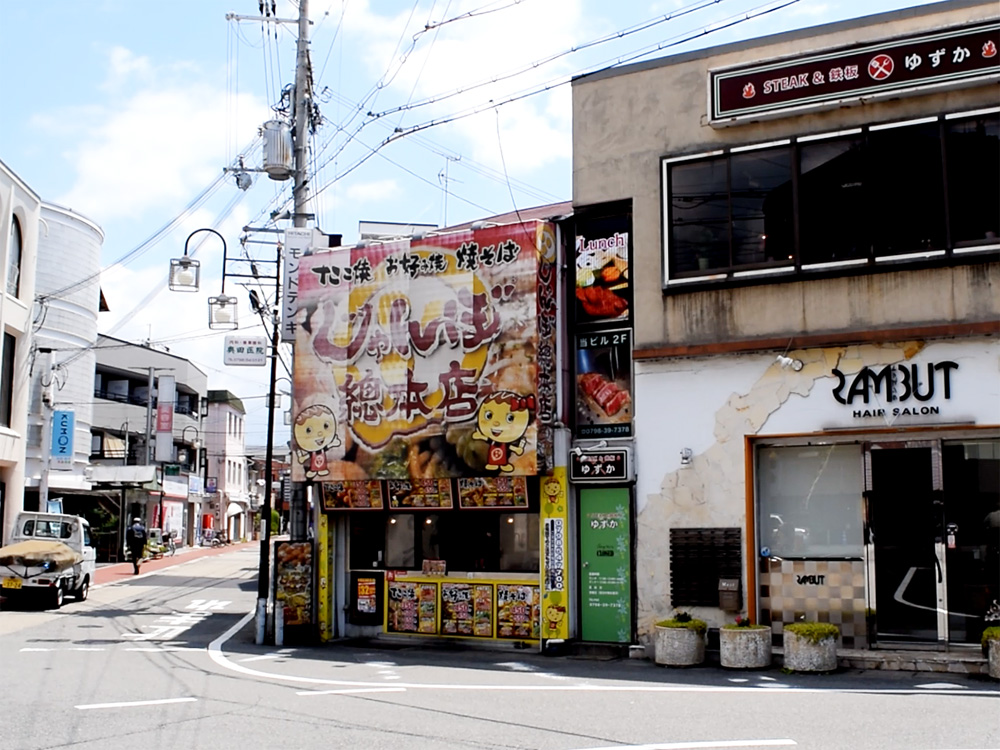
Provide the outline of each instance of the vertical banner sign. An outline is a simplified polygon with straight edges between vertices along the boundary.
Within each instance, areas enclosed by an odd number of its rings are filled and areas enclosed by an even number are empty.
[[[282,299],[281,298],[282,314],[280,329],[280,337],[282,342],[295,342],[295,315],[298,305],[298,277],[299,259],[314,245],[314,230],[310,228],[288,228],[285,233],[285,242],[283,253]]]
[[[332,617],[333,608],[331,602],[333,590],[330,584],[331,563],[333,546],[332,539],[332,533],[327,514],[320,512],[318,522],[318,538],[319,542],[318,559],[319,567],[318,572],[317,609],[318,613],[320,641],[326,642],[332,639],[333,628]]]
[[[158,378],[156,420],[155,461],[168,462],[174,460],[173,451],[173,425],[174,405],[176,394],[176,385],[174,376],[163,375]]]
[[[580,489],[580,553],[583,579],[581,583],[581,636],[584,641],[619,643],[630,642],[632,633],[631,592],[631,569],[630,492],[628,488]]]
[[[51,464],[55,469],[72,469],[74,446],[75,413],[71,411],[54,411],[52,418],[52,427],[50,448]]]
[[[543,326],[538,319],[554,317],[554,300],[548,299],[556,275],[543,260],[554,255],[554,228],[545,222],[527,222],[301,256],[299,263],[295,331],[293,433],[293,480],[442,479],[476,476],[534,476],[551,461],[551,442],[542,419],[551,421],[554,396],[554,320]]]
[[[565,467],[555,467],[551,476],[542,479],[540,512],[541,516],[543,555],[541,577],[542,582],[541,601],[541,639],[565,639],[569,637],[568,609],[569,605],[569,585],[566,567],[568,556],[568,514],[566,472]]]

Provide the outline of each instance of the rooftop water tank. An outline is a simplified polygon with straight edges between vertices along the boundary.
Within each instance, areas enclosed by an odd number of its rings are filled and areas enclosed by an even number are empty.
[[[293,144],[289,124],[281,120],[271,120],[264,123],[263,128],[263,169],[272,180],[287,180],[292,176],[293,152]]]

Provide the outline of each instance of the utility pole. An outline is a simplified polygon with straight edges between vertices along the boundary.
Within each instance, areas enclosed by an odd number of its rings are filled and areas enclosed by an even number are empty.
[[[43,460],[39,482],[39,511],[47,513],[49,490],[49,477],[51,466],[51,431],[52,389],[54,371],[53,366],[53,354],[52,349],[48,347],[37,350],[41,353],[46,355],[46,362],[40,382],[41,388],[40,399],[41,403],[42,427],[40,444]]]
[[[308,33],[309,29],[308,8],[308,0],[299,0],[298,34],[293,115],[293,135],[294,139],[293,168],[294,172],[293,199],[294,208],[293,227],[305,228],[308,217],[307,208],[309,193],[307,174],[309,131],[310,133],[311,77],[308,50]]]

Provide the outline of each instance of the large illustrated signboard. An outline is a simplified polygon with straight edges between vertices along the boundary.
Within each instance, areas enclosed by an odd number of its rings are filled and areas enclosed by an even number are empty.
[[[300,625],[308,625],[312,623],[311,603],[312,581],[312,542],[277,542],[275,546],[275,569],[274,573],[275,599],[283,608],[284,626],[293,627]]]
[[[441,584],[441,634],[474,637],[493,637],[493,584],[452,583],[447,582]]]
[[[298,268],[293,420],[293,481],[331,481],[377,479],[436,479],[469,476],[534,476],[548,461],[555,358],[552,343],[551,267],[554,260],[554,228],[546,222],[529,222],[362,247],[338,249],[302,256]]]
[[[434,583],[401,581],[392,581],[387,584],[388,602],[386,627],[388,632],[403,633],[435,634],[437,630],[437,606],[438,584]]]
[[[630,316],[632,294],[629,244],[630,214],[624,213],[610,216],[596,215],[577,217],[575,247],[575,322],[577,326],[612,321],[627,321]]]

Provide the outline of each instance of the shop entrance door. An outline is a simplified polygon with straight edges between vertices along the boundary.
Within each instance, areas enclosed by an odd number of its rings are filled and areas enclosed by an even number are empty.
[[[989,610],[1000,594],[1000,441],[993,439],[870,444],[865,449],[868,535],[867,542],[870,606],[875,612],[877,646],[890,647],[907,644],[978,644]]]
[[[944,604],[944,578],[936,541],[941,524],[940,494],[936,493],[935,478],[940,478],[940,459],[930,444],[872,444],[866,452],[866,471],[869,555],[869,595],[874,578],[874,606],[878,645],[906,642],[937,642],[941,633],[939,613]]]
[[[580,515],[580,536],[581,636],[583,641],[610,643],[630,643],[632,635],[632,588],[631,579],[632,559],[630,493],[628,488],[596,488],[579,490]]]

